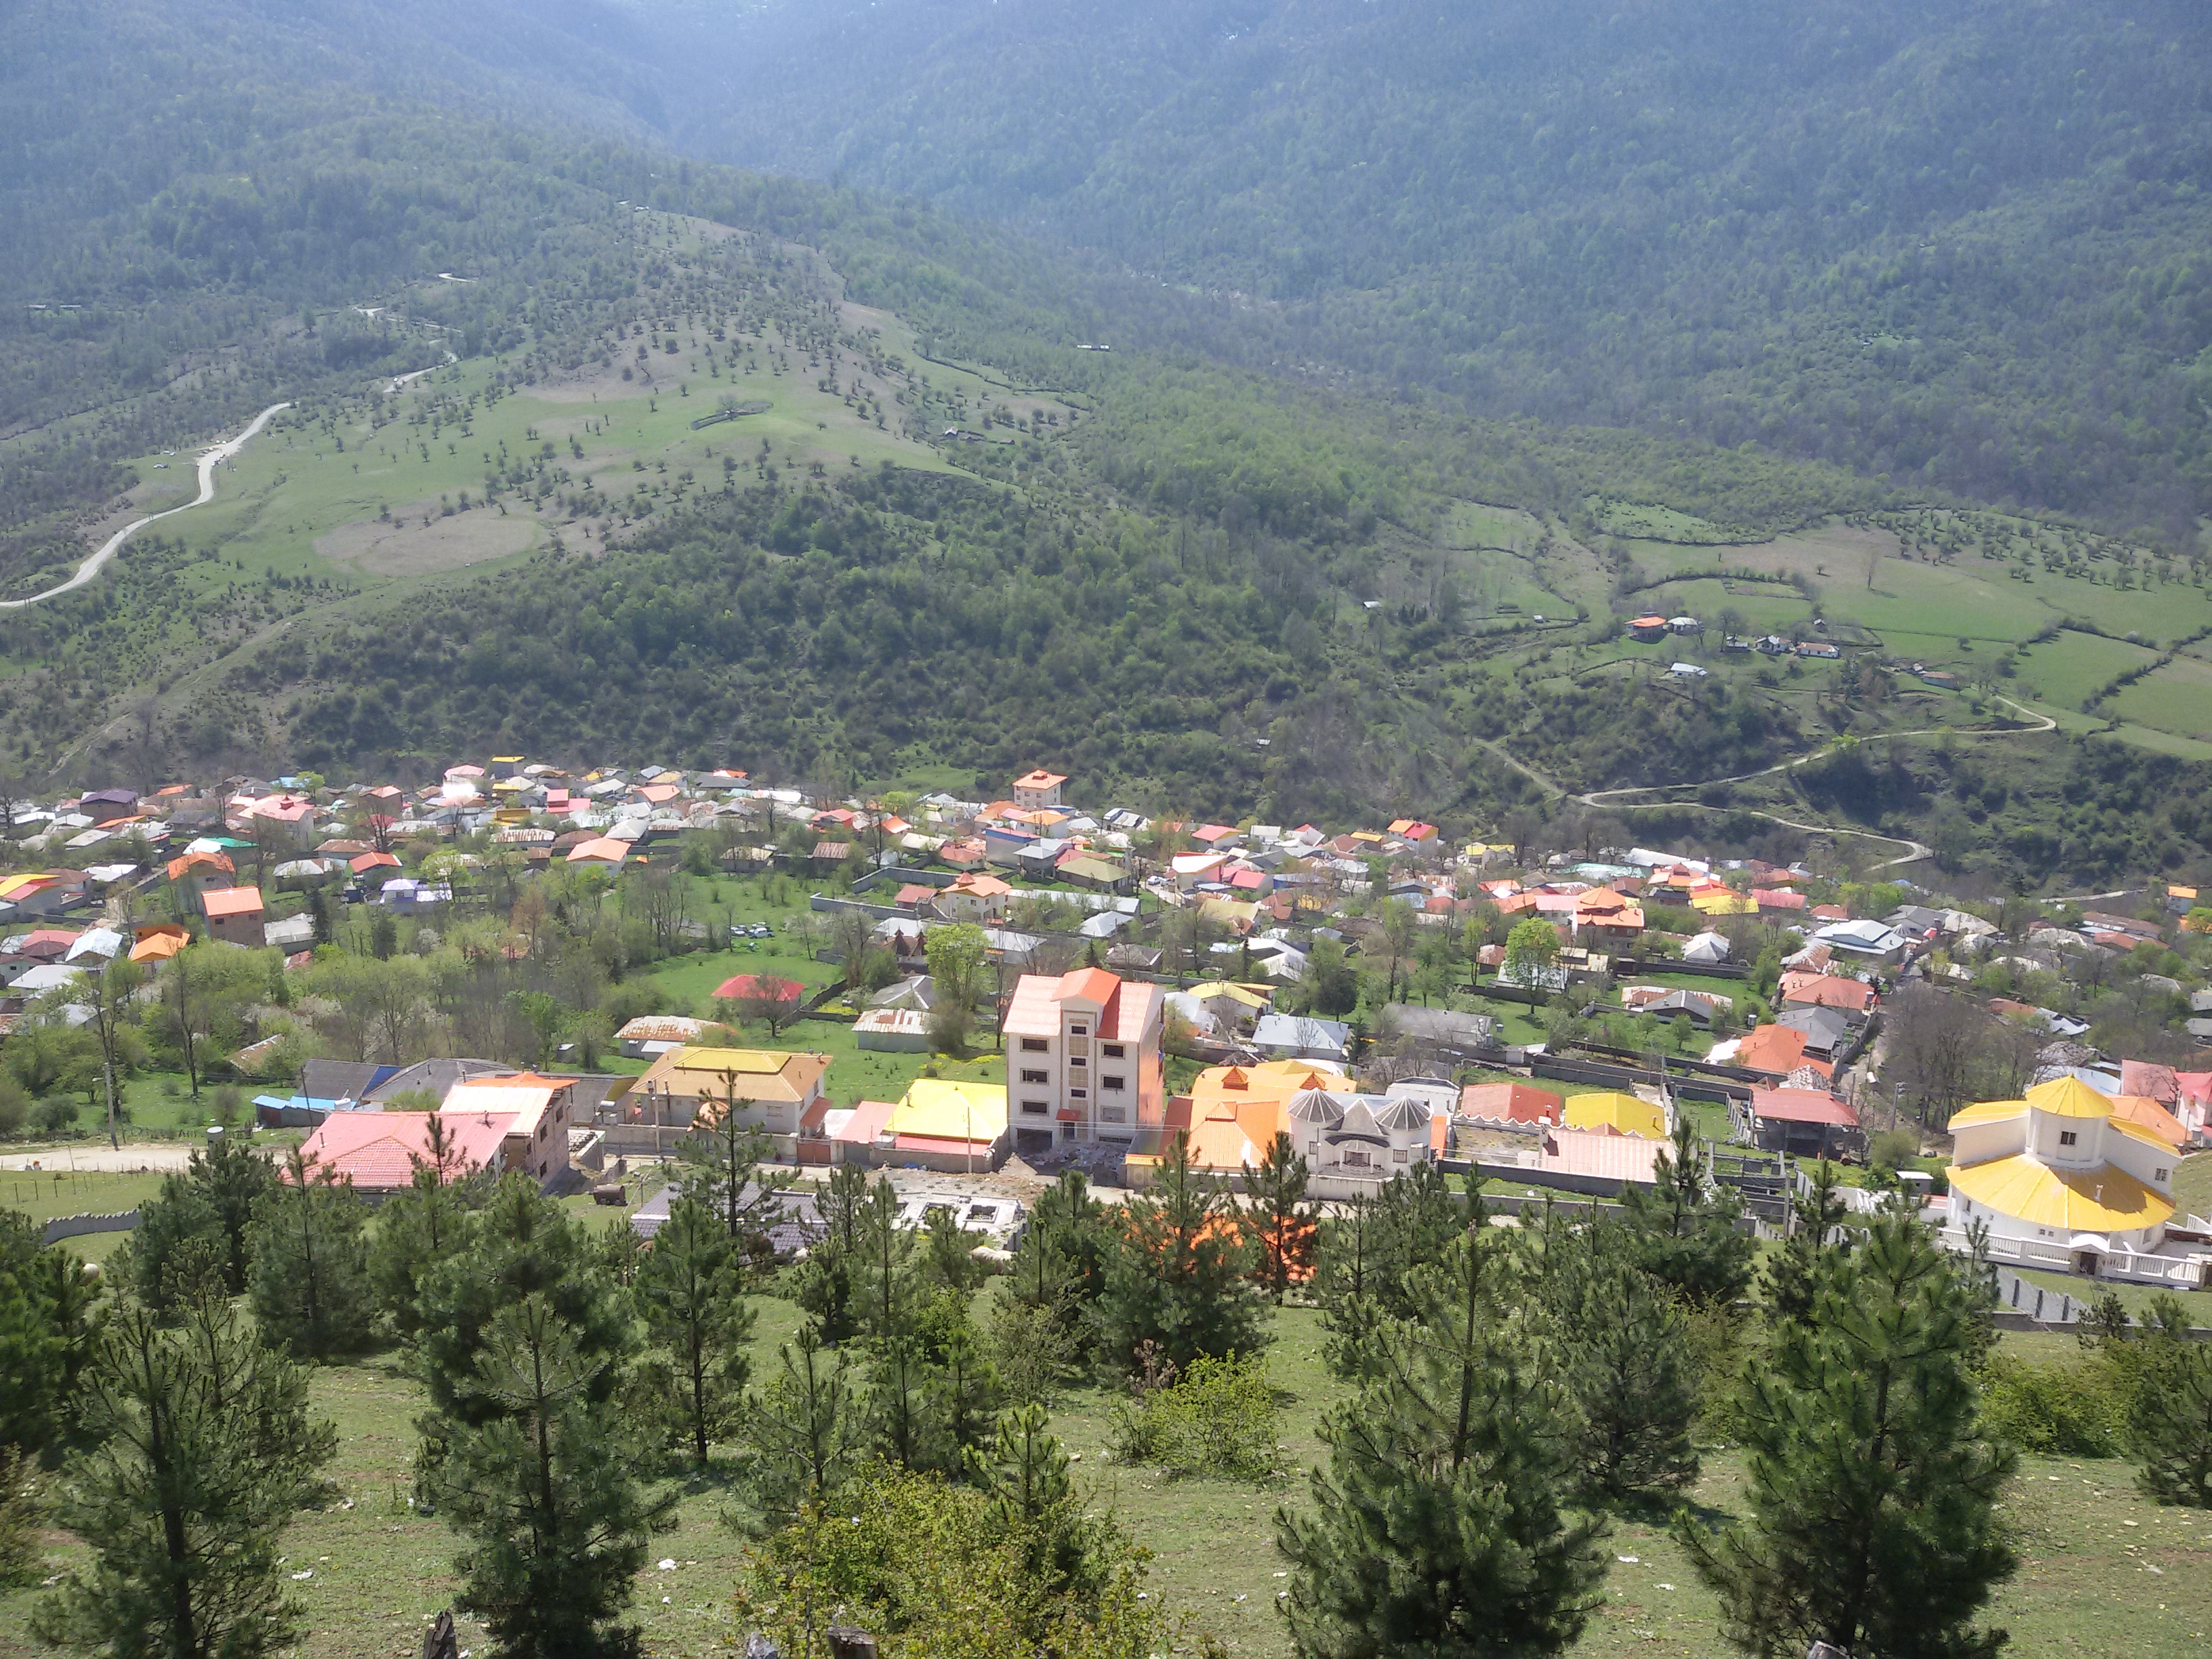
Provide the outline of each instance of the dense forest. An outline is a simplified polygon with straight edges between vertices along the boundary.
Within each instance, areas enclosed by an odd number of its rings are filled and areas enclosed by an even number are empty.
[[[884,185],[1019,225],[1149,276],[1237,297],[1243,349],[1261,359],[1441,388],[1472,409],[1688,432],[1823,458],[1912,487],[2045,505],[2189,541],[2212,486],[2203,398],[2212,384],[2212,277],[2200,183],[2212,145],[2212,33],[2202,9],[2172,0],[2095,0],[2075,5],[1907,0],[1498,0],[1443,8],[1407,0],[1146,0],[1127,4],[810,2],[764,6],[695,48],[721,72],[671,90],[683,142],[732,160]],[[671,29],[698,12],[648,7]],[[799,70],[835,60],[835,78]]]

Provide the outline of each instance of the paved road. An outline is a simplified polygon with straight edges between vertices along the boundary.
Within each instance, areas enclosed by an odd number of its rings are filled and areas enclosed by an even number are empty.
[[[216,466],[233,457],[277,414],[291,406],[289,403],[280,403],[263,410],[245,430],[235,437],[205,452],[198,459],[199,493],[194,501],[137,520],[120,530],[81,565],[73,576],[57,586],[23,599],[0,602],[0,609],[12,609],[32,605],[87,585],[117,554],[131,536],[154,522],[208,503],[214,496],[213,474]]]

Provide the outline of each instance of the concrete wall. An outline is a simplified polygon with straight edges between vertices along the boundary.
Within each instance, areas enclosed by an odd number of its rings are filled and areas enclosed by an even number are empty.
[[[64,1239],[88,1235],[133,1231],[138,1223],[141,1212],[135,1209],[128,1212],[106,1214],[88,1213],[50,1219],[44,1225],[43,1242],[49,1245]]]

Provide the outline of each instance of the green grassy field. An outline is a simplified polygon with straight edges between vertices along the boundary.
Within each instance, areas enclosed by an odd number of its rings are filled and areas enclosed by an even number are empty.
[[[2013,1632],[2012,1653],[2097,1659],[2190,1651],[2212,1625],[2212,1517],[2154,1506],[2136,1495],[2122,1462],[2025,1459],[2004,1504],[2022,1560],[2019,1574],[1998,1591],[1990,1619]],[[1115,1394],[1096,1387],[1073,1390],[1058,1403],[1053,1421],[1095,1504],[1114,1510],[1152,1552],[1152,1591],[1190,1613],[1237,1655],[1279,1659],[1291,1651],[1275,1603],[1285,1567],[1272,1547],[1275,1507],[1304,1501],[1303,1472],[1322,1456],[1316,1426],[1340,1389],[1322,1367],[1316,1317],[1296,1308],[1277,1316],[1269,1364],[1282,1413],[1278,1429],[1290,1475],[1253,1486],[1212,1480],[1174,1480],[1104,1462]],[[285,1571],[313,1575],[289,1584],[307,1607],[310,1631],[296,1650],[302,1659],[394,1659],[417,1648],[422,1626],[453,1595],[454,1534],[407,1504],[421,1390],[394,1355],[317,1371],[313,1398],[340,1429],[333,1503],[296,1521],[285,1541]],[[718,1523],[730,1497],[719,1479],[684,1485],[678,1529],[654,1542],[632,1607],[649,1652],[672,1659],[720,1659],[744,1635],[732,1624],[731,1592],[743,1558],[743,1540]],[[1607,1537],[1604,1602],[1575,1651],[1582,1656],[1719,1653],[1716,1605],[1661,1522],[1624,1516]],[[1735,1514],[1743,1500],[1741,1455],[1713,1447],[1690,1501],[1717,1518]],[[0,1659],[30,1659],[27,1615],[37,1591],[0,1595]],[[791,1303],[760,1297],[754,1352],[758,1369],[796,1327]],[[51,1532],[42,1540],[52,1569],[83,1558],[73,1540]],[[2038,1359],[2065,1357],[2048,1339],[2025,1338],[2019,1351]],[[460,1644],[482,1651],[483,1631],[464,1620]]]
[[[2129,723],[2189,738],[2212,739],[2212,664],[2185,654],[2124,690],[2109,704],[2112,713]]]
[[[2042,702],[2078,708],[2084,701],[2118,675],[2155,659],[2155,653],[2125,641],[2069,631],[2021,653],[2017,674],[2023,689],[2029,690]]]

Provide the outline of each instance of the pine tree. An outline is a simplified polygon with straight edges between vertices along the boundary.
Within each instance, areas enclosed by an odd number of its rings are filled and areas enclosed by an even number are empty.
[[[484,1180],[469,1175],[440,1115],[429,1115],[425,1154],[410,1154],[413,1170],[410,1186],[390,1196],[380,1210],[368,1264],[372,1292],[380,1310],[403,1340],[413,1341],[422,1328],[417,1297],[428,1273],[465,1245],[472,1205],[483,1196]]]
[[[366,1212],[348,1182],[340,1182],[328,1170],[312,1171],[295,1146],[289,1156],[289,1182],[264,1202],[252,1231],[252,1305],[262,1332],[299,1358],[320,1360],[358,1349],[368,1340],[374,1301],[362,1233]]]
[[[923,1235],[920,1261],[916,1264],[924,1286],[965,1294],[972,1291],[982,1277],[982,1267],[971,1255],[977,1241],[960,1227],[950,1206],[930,1209]]]
[[[667,1352],[675,1371],[696,1464],[706,1468],[710,1438],[726,1421],[745,1382],[749,1365],[744,1351],[754,1320],[743,1298],[744,1284],[736,1247],[720,1218],[694,1194],[680,1194],[641,1261],[635,1290],[652,1340]]]
[[[1680,1488],[1695,1479],[1699,1463],[1691,1435],[1698,1407],[1683,1320],[1669,1293],[1636,1266],[1617,1225],[1575,1228],[1555,1213],[1523,1235],[1541,1242],[1535,1287],[1559,1356],[1559,1376],[1575,1403],[1574,1441],[1583,1492],[1594,1499],[1610,1500]]]
[[[1886,1212],[1873,1217],[1863,1244],[1829,1279],[1807,1319],[1778,1327],[1766,1350],[1747,1371],[1740,1420],[1750,1455],[1747,1519],[1716,1534],[1685,1519],[1677,1529],[1700,1575],[1722,1600],[1723,1635],[1746,1654],[1800,1653],[1818,1639],[1854,1654],[1966,1655],[1996,1653],[2006,1637],[1971,1623],[2016,1563],[1994,1508],[2016,1460],[1983,1434],[1975,1378],[1986,1297],[1960,1263],[1910,1216]]]
[[[1846,1215],[1837,1169],[1823,1158],[1814,1168],[1807,1189],[1791,1197],[1791,1231],[1779,1249],[1771,1254],[1762,1274],[1762,1298],[1767,1320],[1776,1324],[1807,1321],[1826,1291],[1828,1278],[1850,1253],[1849,1237],[1839,1232]]]
[[[2176,1298],[2163,1294],[2154,1301],[2140,1338],[2130,1346],[2134,1384],[2130,1399],[2129,1432],[2131,1449],[2143,1465],[2137,1480],[2142,1491],[2160,1503],[2212,1510],[2212,1346],[2189,1336],[2189,1315]]]
[[[453,1425],[434,1488],[449,1522],[470,1540],[459,1558],[460,1604],[482,1619],[503,1652],[520,1659],[571,1659],[635,1650],[635,1635],[611,1624],[629,1601],[652,1534],[674,1525],[672,1494],[649,1495],[634,1473],[635,1453],[599,1381],[617,1362],[592,1347],[544,1295],[532,1294],[501,1308],[483,1334],[478,1366],[482,1399],[497,1409],[481,1422]]]
[[[432,1407],[443,1417],[469,1424],[503,1415],[507,1408],[485,1391],[477,1368],[487,1332],[501,1310],[533,1296],[542,1297],[587,1356],[618,1360],[628,1357],[635,1340],[630,1310],[601,1267],[592,1239],[557,1203],[541,1196],[534,1182],[514,1172],[502,1178],[469,1229],[466,1245],[425,1273],[419,1295],[422,1373]],[[619,1380],[619,1365],[609,1364],[595,1371],[591,1387],[602,1399],[612,1394]]]
[[[1528,1335],[1492,1304],[1486,1239],[1472,1231],[1453,1239],[1433,1265],[1413,1272],[1404,1290],[1414,1316],[1389,1322],[1378,1333],[1368,1378],[1355,1400],[1331,1408],[1322,1430],[1329,1460],[1311,1475],[1311,1510],[1277,1510],[1277,1547],[1293,1566],[1286,1613],[1295,1648],[1304,1659],[1389,1659],[1409,1655],[1530,1656],[1561,1652],[1577,1638],[1599,1600],[1598,1522],[1570,1519],[1565,1510],[1573,1470],[1566,1448],[1573,1410]]]
[[[796,1275],[795,1300],[811,1318],[823,1340],[832,1344],[844,1341],[858,1331],[854,1306],[855,1279],[862,1257],[861,1230],[870,1201],[866,1169],[858,1164],[841,1164],[834,1168],[828,1183],[820,1189],[819,1211],[823,1229]]]
[[[745,1453],[742,1480],[755,1510],[750,1529],[770,1533],[789,1524],[808,1504],[831,1498],[850,1477],[864,1449],[863,1435],[852,1392],[848,1360],[830,1351],[813,1330],[804,1326],[793,1341],[779,1347],[779,1370],[765,1388],[748,1394],[741,1437]]]
[[[1148,1341],[1179,1366],[1201,1355],[1255,1354],[1267,1341],[1257,1294],[1247,1280],[1250,1258],[1229,1200],[1192,1167],[1188,1133],[1179,1131],[1170,1139],[1149,1188],[1129,1198],[1098,1312],[1109,1350],[1123,1364],[1132,1363],[1140,1345]]]
[[[234,1296],[246,1291],[251,1266],[251,1228],[261,1205],[276,1188],[275,1168],[270,1159],[226,1138],[194,1152],[185,1170],[165,1176],[157,1199],[142,1207],[141,1220],[116,1260],[117,1273],[143,1304],[164,1318],[173,1317],[210,1264],[220,1275],[225,1293]]]
[[[939,1439],[939,1455],[946,1470],[957,1474],[965,1470],[969,1455],[993,1433],[1001,1395],[998,1376],[970,1320],[963,1318],[941,1341],[929,1380],[929,1407]]]
[[[1307,1163],[1296,1151],[1288,1132],[1277,1131],[1256,1170],[1248,1163],[1242,1169],[1246,1225],[1258,1249],[1261,1272],[1276,1304],[1281,1304],[1291,1279],[1305,1278],[1312,1260],[1313,1227],[1304,1200],[1309,1179]]]
[[[284,1595],[276,1554],[286,1525],[317,1486],[319,1472],[335,1453],[334,1427],[310,1420],[306,1378],[300,1368],[241,1328],[226,1303],[204,1297],[185,1329],[166,1332],[145,1309],[127,1306],[111,1322],[85,1375],[82,1415],[88,1449],[70,1457],[57,1519],[91,1548],[90,1568],[70,1573],[33,1620],[43,1639],[148,1659],[258,1659],[289,1644],[301,1630],[301,1609]]]
[[[1656,1185],[1649,1190],[1632,1184],[1622,1194],[1624,1218],[1638,1242],[1638,1260],[1645,1271],[1672,1286],[1692,1304],[1704,1307],[1729,1305],[1742,1295],[1750,1283],[1755,1248],[1753,1241],[1736,1229],[1741,1208],[1731,1192],[1707,1181],[1701,1166],[1693,1125],[1686,1115],[1678,1119],[1670,1151],[1662,1152],[1656,1164]]]
[[[97,1344],[104,1317],[97,1285],[81,1260],[61,1248],[45,1246],[40,1226],[15,1212],[0,1212],[0,1451],[10,1446],[34,1458],[44,1455],[59,1438],[74,1413],[81,1375]]]
[[[714,1107],[714,1114],[679,1144],[678,1157],[684,1190],[698,1197],[720,1218],[727,1235],[748,1261],[769,1255],[768,1231],[781,1218],[783,1206],[772,1189],[760,1179],[761,1166],[773,1151],[773,1143],[763,1130],[743,1123],[739,1109],[738,1074],[733,1070],[722,1073],[726,1099],[702,1102],[702,1111]]]
[[[1417,1271],[1434,1262],[1444,1246],[1464,1231],[1468,1224],[1468,1213],[1443,1172],[1432,1163],[1420,1164],[1395,1176],[1383,1186],[1376,1200],[1372,1218],[1372,1247],[1370,1280],[1378,1306],[1387,1317],[1406,1317],[1413,1312],[1409,1287]]]
[[[1375,1237],[1374,1202],[1364,1194],[1357,1194],[1339,1207],[1338,1214],[1321,1224],[1316,1258],[1314,1285],[1324,1334],[1323,1357],[1332,1372],[1342,1379],[1358,1375],[1364,1362],[1364,1343],[1379,1320],[1373,1291]]]

